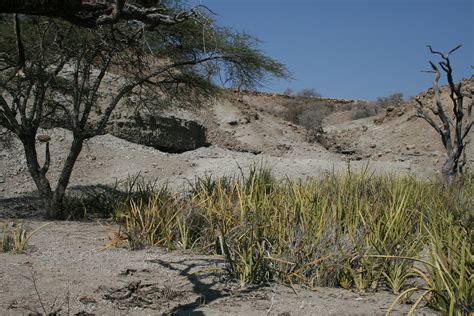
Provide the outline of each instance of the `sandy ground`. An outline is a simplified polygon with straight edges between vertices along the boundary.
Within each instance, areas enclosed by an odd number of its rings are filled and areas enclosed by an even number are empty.
[[[205,256],[157,248],[140,251],[131,251],[119,248],[106,248],[108,237],[117,227],[103,223],[51,222],[32,238],[30,250],[27,254],[0,254],[1,265],[0,284],[0,315],[34,312],[44,312],[42,306],[48,312],[60,310],[62,314],[92,313],[97,315],[112,314],[149,315],[171,314],[180,315],[383,315],[395,297],[385,292],[373,293],[359,293],[333,288],[318,288],[311,290],[274,284],[255,288],[242,288],[227,279],[223,270],[224,264],[221,257]],[[410,305],[399,305],[394,314],[405,314]],[[45,223],[37,221],[27,221],[33,229]],[[429,309],[421,309],[422,313],[433,314]]]
[[[119,248],[106,248],[108,236],[118,228],[111,223],[81,222],[51,222],[30,239],[31,246],[26,254],[0,254],[0,315],[61,310],[61,314],[126,314],[149,315],[163,314],[198,315],[383,315],[395,297],[386,292],[363,294],[340,289],[322,288],[311,290],[274,284],[256,288],[241,289],[225,277],[223,258],[197,255],[157,248],[133,252]],[[110,185],[136,175],[184,190],[197,177],[205,175],[239,175],[251,166],[263,164],[272,168],[276,176],[302,179],[327,173],[363,170],[380,173],[406,173],[421,177],[436,177],[443,158],[443,151],[439,140],[425,123],[413,118],[413,109],[408,109],[355,121],[348,122],[336,113],[325,130],[339,146],[337,150],[327,150],[320,145],[306,142],[304,130],[277,117],[275,111],[282,106],[277,96],[247,96],[243,98],[237,96],[227,102],[218,102],[203,111],[199,119],[208,127],[212,146],[178,154],[169,154],[108,135],[93,138],[86,143],[78,160],[71,179],[70,188],[77,190]],[[34,185],[26,169],[21,145],[14,140],[10,146],[0,143],[0,218],[4,223],[20,217],[33,228],[43,224]],[[51,137],[51,165],[49,175],[53,185],[65,158],[72,134],[63,128],[44,131]],[[404,314],[410,309],[409,305],[397,306],[396,314]],[[44,145],[38,144],[39,157],[44,157]],[[421,309],[419,313],[432,314],[430,309]]]

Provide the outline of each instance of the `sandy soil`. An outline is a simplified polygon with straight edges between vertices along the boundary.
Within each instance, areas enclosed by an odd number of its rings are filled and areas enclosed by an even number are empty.
[[[163,314],[190,315],[382,315],[395,297],[385,292],[373,293],[359,293],[333,288],[318,288],[311,290],[274,284],[255,288],[242,288],[225,278],[223,259],[219,257],[198,255],[176,251],[171,252],[158,248],[132,252],[126,249],[105,247],[108,242],[108,237],[117,227],[105,223],[51,222],[32,238],[30,250],[27,254],[0,254],[1,265],[0,284],[0,311],[1,315],[34,312],[44,312],[42,306],[48,312],[60,310],[62,314],[108,314],[156,315]],[[399,305],[394,314],[402,314],[408,311],[410,305]],[[33,229],[45,223],[37,221],[27,221]],[[431,314],[430,310],[424,309],[419,312]]]

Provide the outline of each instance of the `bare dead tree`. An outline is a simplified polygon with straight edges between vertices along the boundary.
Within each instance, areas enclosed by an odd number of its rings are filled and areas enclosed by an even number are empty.
[[[418,98],[416,99],[417,105],[417,111],[416,116],[421,118],[431,125],[440,136],[447,155],[446,160],[442,168],[442,173],[448,183],[452,182],[458,174],[462,173],[467,162],[465,153],[465,149],[468,144],[468,136],[473,124],[472,111],[474,103],[473,93],[472,88],[466,96],[462,91],[462,83],[455,84],[453,77],[453,71],[450,60],[450,55],[463,46],[459,45],[445,53],[433,50],[431,46],[427,46],[432,54],[440,56],[442,60],[438,63],[439,67],[430,60],[431,70],[425,72],[435,73],[435,77],[433,85],[435,100],[434,105],[426,105]],[[443,105],[439,81],[442,75],[440,67],[445,74],[448,82],[450,102],[452,106],[451,111],[451,115],[447,111],[448,107]],[[465,97],[471,97],[470,103],[465,107],[464,103]]]

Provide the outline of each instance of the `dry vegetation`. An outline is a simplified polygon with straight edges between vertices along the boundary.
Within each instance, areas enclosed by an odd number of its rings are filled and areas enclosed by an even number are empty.
[[[157,247],[219,257],[224,263],[205,269],[219,271],[242,288],[280,283],[289,286],[339,288],[360,293],[389,291],[396,298],[386,309],[389,315],[399,304],[411,303],[409,315],[426,305],[439,313],[450,315],[473,315],[474,311],[474,174],[465,159],[460,169],[466,172],[448,183],[434,176],[429,180],[419,174],[372,173],[370,168],[355,172],[349,167],[344,173],[312,173],[283,178],[274,176],[272,169],[262,164],[238,176],[200,176],[189,182],[185,191],[136,176],[111,188],[103,179],[94,185],[106,189],[72,194],[66,191],[73,168],[88,140],[106,132],[106,126],[122,97],[136,93],[146,103],[151,97],[138,90],[148,85],[152,92],[159,86],[164,94],[184,96],[182,102],[198,102],[196,91],[202,91],[204,99],[219,95],[210,78],[225,74],[227,82],[238,88],[236,104],[216,104],[206,120],[213,121],[220,117],[223,121],[210,124],[215,139],[231,140],[226,149],[242,146],[241,153],[259,155],[261,147],[277,162],[287,159],[287,170],[295,171],[298,162],[306,168],[315,155],[333,168],[338,154],[353,155],[356,149],[325,151],[342,144],[336,136],[330,136],[323,128],[325,118],[337,112],[348,112],[351,122],[384,113],[372,122],[347,131],[349,143],[367,131],[383,135],[383,128],[374,127],[396,116],[408,126],[403,96],[399,93],[369,101],[337,100],[325,99],[313,89],[304,89],[295,95],[289,90],[282,96],[241,93],[242,89],[257,87],[268,74],[283,78],[288,75],[284,66],[261,53],[252,37],[216,27],[211,37],[200,26],[213,21],[195,8],[187,12],[164,11],[160,18],[141,6],[120,1],[103,4],[93,2],[87,6],[81,3],[73,13],[74,23],[91,28],[101,25],[115,26],[121,20],[145,19],[153,28],[162,22],[169,34],[160,34],[155,43],[164,43],[171,34],[191,43],[156,52],[159,57],[172,55],[176,60],[163,68],[152,75],[142,71],[147,59],[129,60],[128,69],[122,60],[139,54],[118,55],[133,48],[148,58],[148,52],[131,32],[133,43],[111,37],[108,44],[101,48],[109,34],[101,27],[87,47],[84,43],[90,34],[80,29],[70,38],[47,33],[62,23],[23,20],[15,15],[15,23],[35,23],[36,34],[26,50],[39,53],[39,67],[26,60],[20,28],[9,38],[11,49],[18,48],[18,60],[6,58],[3,62],[11,73],[3,79],[2,89],[10,91],[11,99],[0,92],[2,124],[11,131],[0,130],[0,149],[6,153],[15,146],[12,133],[23,142],[28,166],[44,204],[42,209],[50,218],[72,220],[105,219],[117,227],[107,246],[127,253]],[[38,134],[48,114],[43,112],[43,97],[60,88],[73,93],[66,98],[74,110],[71,149],[64,164],[57,160],[52,168],[63,168],[56,187],[52,189],[49,178],[51,136]],[[179,309],[187,294],[161,284],[138,281],[109,288],[103,298],[128,311],[138,306],[156,311],[173,300]],[[449,155],[453,155],[449,124],[457,126],[456,156],[464,155],[471,126],[472,91],[466,129],[462,129],[464,96],[452,81],[449,60],[441,54],[444,61],[439,65],[447,72],[456,121],[449,121],[443,111],[438,68],[432,63],[433,70],[438,74],[434,91],[444,131],[423,110],[424,104],[419,100],[418,116],[425,118],[438,132]],[[0,251],[4,255],[28,253],[31,238],[49,224],[43,224],[32,230],[23,222],[7,221],[0,226]],[[100,86],[111,71],[125,78],[128,72],[137,78],[116,91],[98,125],[89,130],[89,112],[101,109]],[[204,152],[182,158],[166,156],[167,161],[183,159],[187,166],[197,167],[199,158],[205,158],[214,170],[219,164],[213,158],[235,159],[230,153],[211,148],[206,158]],[[2,4],[4,12],[38,13],[41,7],[26,10],[11,4]],[[46,314],[57,314],[52,306],[48,313],[33,275],[31,280],[42,311]],[[44,96],[34,100],[33,116],[27,113],[28,95],[32,88]],[[76,68],[73,82],[57,75],[74,62]],[[50,58],[62,57],[56,66],[43,57],[42,47],[48,47]],[[82,160],[84,171],[95,163],[96,157],[91,155]],[[123,161],[112,173],[115,179],[126,174]],[[141,153],[123,147],[135,165]],[[248,101],[264,99],[273,110],[264,110],[265,105],[253,106]],[[201,38],[216,43],[214,52],[201,46]],[[0,280],[20,292],[8,274]],[[370,149],[383,148],[385,140],[376,144],[373,136]],[[44,161],[38,158],[37,151],[45,143]],[[49,35],[58,48],[42,43]],[[173,89],[184,83],[193,89],[181,91]],[[105,165],[100,161],[99,176],[105,178]],[[281,97],[286,101],[273,109],[274,101]],[[49,242],[65,243],[57,234]],[[178,271],[181,276],[190,276],[189,268]],[[57,152],[63,149],[62,139],[55,143]],[[306,140],[299,139],[300,129],[306,131]],[[52,9],[45,16],[57,17],[58,12]],[[374,157],[366,152],[355,160]],[[1,184],[9,176],[1,170]],[[122,276],[138,272],[127,268]],[[129,30],[130,24],[124,25],[116,31]],[[184,166],[181,160],[171,175]],[[145,165],[157,157],[151,154]],[[17,308],[14,301],[6,309]],[[102,66],[98,65],[98,56],[102,56]],[[104,289],[101,283],[95,294]],[[101,75],[94,75],[97,66]],[[404,145],[409,151],[416,147]],[[422,156],[418,150],[412,156]],[[144,27],[134,31],[146,32]],[[251,160],[243,154],[240,159]]]
[[[309,288],[320,287],[339,287],[365,292],[388,290],[399,296],[395,303],[413,302],[413,311],[423,302],[435,309],[450,315],[467,314],[472,311],[474,295],[472,279],[474,265],[472,249],[474,178],[471,173],[453,186],[447,188],[442,181],[419,180],[409,176],[382,175],[376,176],[365,172],[361,173],[329,174],[322,179],[294,180],[276,180],[267,167],[253,168],[248,177],[228,178],[198,178],[191,191],[184,195],[164,187],[159,188],[138,178],[130,180],[127,185],[127,193],[122,195],[120,202],[115,199],[96,199],[103,203],[94,207],[108,209],[122,227],[111,244],[117,246],[125,246],[133,250],[156,246],[172,249],[190,249],[198,253],[222,255],[226,261],[226,272],[243,287],[255,284],[267,284],[274,281],[290,284],[299,284]]]

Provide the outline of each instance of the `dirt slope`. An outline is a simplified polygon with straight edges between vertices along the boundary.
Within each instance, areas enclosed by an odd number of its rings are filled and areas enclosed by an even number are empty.
[[[375,117],[329,125],[324,128],[335,139],[337,144],[351,150],[365,158],[382,161],[392,161],[408,162],[413,165],[428,168],[436,172],[440,169],[444,161],[445,151],[440,137],[429,124],[422,119],[415,117],[416,110],[415,105],[416,101],[412,100],[401,108],[394,108]],[[434,94],[432,89],[415,96],[427,105],[434,105]],[[442,91],[442,102],[446,107],[446,111],[450,117],[452,112],[448,88],[444,87]],[[466,154],[472,164],[474,161],[474,147],[472,140],[474,133],[473,128],[468,136],[472,141],[466,148]],[[472,78],[464,81],[466,95],[474,89],[474,79]],[[471,98],[467,96],[463,99],[465,107],[471,102]]]

